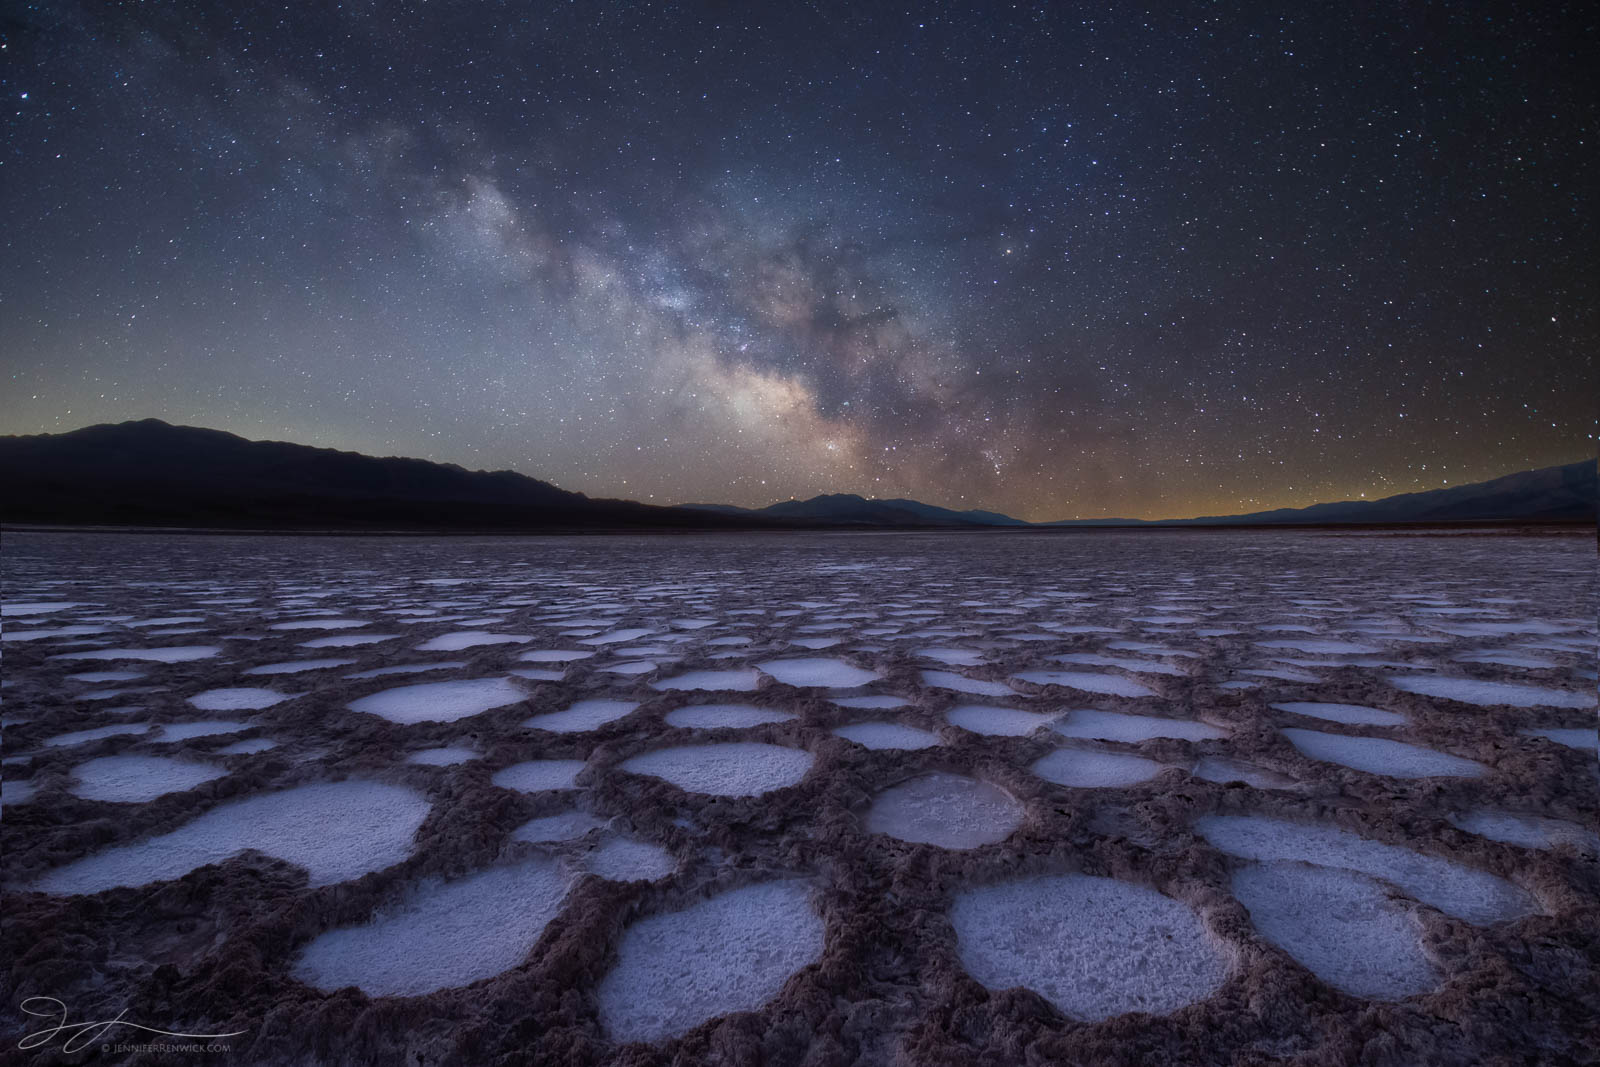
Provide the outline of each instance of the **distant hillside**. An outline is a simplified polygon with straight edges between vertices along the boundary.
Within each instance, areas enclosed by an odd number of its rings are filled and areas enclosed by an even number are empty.
[[[906,499],[869,499],[853,494],[826,494],[803,500],[784,501],[759,509],[747,509],[726,505],[690,504],[685,507],[719,513],[842,525],[889,526],[1029,526],[1026,522],[1003,514],[975,509],[957,511]]]
[[[1594,460],[1583,460],[1569,464],[1510,474],[1487,481],[1442,489],[1396,495],[1376,500],[1324,503],[1298,509],[1282,509],[1238,515],[1144,522],[1137,520],[1066,520],[1048,525],[1061,526],[1154,525],[1285,525],[1432,523],[1474,521],[1596,521],[1600,487]]]
[[[590,498],[511,471],[485,472],[415,459],[374,457],[283,442],[253,441],[222,431],[173,425],[151,419],[112,425],[98,425],[62,434],[0,437],[0,514],[7,522],[264,528],[533,530],[556,528],[743,528],[780,525],[751,517],[719,516],[702,511],[649,506],[627,501]]]
[[[380,458],[283,442],[252,441],[217,430],[177,426],[154,419],[90,427],[62,434],[0,437],[0,518],[15,523],[297,529],[413,529],[515,531],[596,529],[1029,528],[1031,524],[993,511],[948,509],[905,499],[877,500],[850,494],[831,494],[754,509],[715,504],[657,507],[624,500],[593,499],[511,471],[486,472],[415,459]],[[1596,520],[1596,463],[1583,461],[1447,489],[1241,515],[1147,522],[1136,520],[1070,520],[1034,527],[1309,525]]]

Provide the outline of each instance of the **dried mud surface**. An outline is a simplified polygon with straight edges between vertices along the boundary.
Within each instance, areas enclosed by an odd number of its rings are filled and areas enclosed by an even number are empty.
[[[1594,542],[1580,537],[1395,538],[1235,532],[1052,536],[936,534],[499,539],[278,538],[7,533],[3,600],[77,605],[5,620],[5,791],[28,782],[33,798],[4,804],[0,1062],[84,1062],[16,1046],[38,1023],[18,1010],[27,996],[57,997],[76,1019],[128,1018],[185,1032],[232,1032],[232,1062],[434,1064],[1559,1064],[1600,1062],[1600,870],[1585,847],[1521,848],[1458,830],[1446,816],[1478,806],[1597,825],[1596,753],[1523,734],[1528,728],[1595,728],[1594,708],[1483,706],[1401,692],[1387,678],[1417,672],[1522,683],[1594,696]],[[1236,863],[1191,829],[1199,816],[1253,813],[1340,827],[1511,878],[1539,903],[1535,915],[1478,927],[1419,904],[1425,944],[1446,978],[1438,990],[1390,1004],[1338,992],[1258,935],[1228,887]],[[577,805],[675,856],[679,869],[660,881],[621,884],[578,873],[563,908],[521,965],[477,984],[414,998],[370,998],[353,988],[326,994],[291,977],[297,954],[322,932],[367,919],[422,878],[462,875],[510,857],[577,849],[511,840],[518,825]],[[1074,1022],[1030,989],[988,991],[962,971],[948,913],[953,893],[1022,875],[1074,871],[1126,879],[1190,904],[1233,961],[1215,995],[1172,1013]],[[595,998],[626,924],[726,888],[779,877],[806,878],[825,928],[825,951],[761,1010],[716,1018],[659,1045],[615,1045],[601,1029]],[[347,777],[405,785],[432,803],[408,860],[349,882],[312,888],[303,869],[254,851],[155,885],[67,897],[28,889],[43,871],[175,828],[233,798]],[[1022,826],[1001,842],[959,853],[866,832],[864,814],[877,791],[932,770],[972,775],[1002,786],[1027,807]],[[653,630],[615,648],[667,647],[667,654],[599,654],[569,664],[558,682],[519,681],[525,701],[455,721],[403,725],[347,709],[353,699],[396,686],[561,666],[517,660],[525,649],[590,647],[564,631]],[[800,784],[751,798],[697,795],[617,766],[650,749],[725,739],[802,747],[816,762]],[[1080,707],[1201,720],[1229,729],[1225,740],[1070,741],[1043,729],[1024,737],[976,735],[947,724],[945,711],[972,702],[1052,713]],[[896,693],[908,706],[891,711],[840,708],[826,691],[763,681],[754,692],[658,692],[649,683],[687,671],[740,667],[780,656],[835,657],[884,675],[849,694]],[[1405,740],[1484,763],[1482,777],[1389,778],[1306,758],[1277,731],[1286,726]],[[73,766],[117,753],[176,755],[225,767],[227,776],[141,804],[96,803],[69,793]],[[1173,766],[1127,788],[1072,789],[1030,775],[1028,765],[1065,743],[1144,756]],[[979,697],[924,685],[928,668],[999,682],[1029,668],[1101,671],[1147,684],[1157,698],[1122,698],[1019,683],[1012,697]],[[124,721],[171,722],[246,719],[250,730],[159,745],[134,734],[47,748],[45,738]],[[663,717],[678,706],[720,702],[779,708],[796,718],[737,730],[673,728]],[[521,793],[492,784],[496,770],[529,759],[584,759],[577,793]],[[588,732],[559,734],[523,728],[528,717],[595,697],[640,701],[637,711]],[[320,611],[402,636],[378,644],[317,650],[297,647],[325,632],[270,627]],[[942,744],[918,751],[865,750],[830,731],[872,719],[938,731]],[[217,643],[218,656],[174,664],[52,659],[75,649]],[[1403,727],[1343,726],[1270,708],[1297,699],[1368,705],[1408,715]],[[1243,760],[1295,780],[1285,790],[1206,781],[1185,772],[1203,755]],[[199,712],[187,698],[228,685],[305,694],[260,711]],[[426,639],[467,629],[531,635],[532,641],[419,653]],[[1322,655],[1258,644],[1297,636],[1377,645],[1379,655]],[[1054,661],[1069,652],[1149,660],[1179,670],[1173,675]],[[354,665],[302,674],[244,675],[250,666],[317,657],[355,659]],[[353,672],[420,660],[466,661],[461,668],[352,681]],[[465,745],[480,758],[444,767],[407,764],[409,752]],[[1531,620],[1544,632],[1457,635],[1439,628]],[[1489,648],[1553,663],[1529,668],[1454,659]],[[951,666],[919,657],[929,647],[977,650],[978,666]],[[143,670],[122,683],[68,682],[72,672]],[[217,749],[250,737],[277,743],[266,752],[217,756]],[[12,639],[21,630],[103,626],[103,632]],[[658,668],[628,676],[603,667],[642,659]],[[1304,671],[1312,683],[1241,673],[1251,670]],[[794,637],[839,637],[829,649],[792,647]],[[1131,640],[1196,654],[1107,648]],[[195,623],[129,626],[153,618],[199,618]]]

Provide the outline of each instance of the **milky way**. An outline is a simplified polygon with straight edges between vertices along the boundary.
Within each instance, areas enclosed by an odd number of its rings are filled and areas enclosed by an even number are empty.
[[[1581,166],[1593,151],[1578,13],[1553,4],[1500,13],[1484,5],[1256,10],[1164,4],[1147,13],[1126,5],[506,4],[448,1],[423,5],[32,5],[4,22],[7,220],[0,276],[0,431],[41,432],[145,416],[306,443],[520,470],[576,490],[668,503],[702,499],[750,505],[832,490],[914,498],[1041,519],[1229,512],[1436,487],[1573,459],[1594,450],[1594,237]]]

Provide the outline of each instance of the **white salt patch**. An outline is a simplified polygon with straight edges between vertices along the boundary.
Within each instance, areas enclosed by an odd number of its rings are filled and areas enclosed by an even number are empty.
[[[730,646],[741,646],[751,644],[751,638],[745,636],[722,636],[709,639],[706,644],[710,646],[717,646],[721,647]]]
[[[350,665],[356,660],[333,658],[322,658],[283,662],[254,667],[242,672],[247,675],[264,675],[298,673]]]
[[[1258,688],[1262,683],[1254,681],[1242,680],[1235,680],[1222,683],[1218,686],[1219,689],[1228,690],[1244,690]]]
[[[59,601],[40,601],[36,602],[13,602],[0,604],[0,617],[46,614],[84,606],[83,602]]]
[[[1262,816],[1205,816],[1195,821],[1195,829],[1218,849],[1244,859],[1260,861],[1295,861],[1354,870],[1391,883],[1418,900],[1473,923],[1493,922],[1527,913],[1533,907],[1530,897],[1517,886],[1492,874],[1404,848],[1380,843],[1334,827],[1304,824]]]
[[[1393,1000],[1428,991],[1440,982],[1421,945],[1417,918],[1393,901],[1379,883],[1355,871],[1286,862],[1247,865],[1233,875],[1232,888],[1259,933],[1332,986],[1358,997]]]
[[[1308,702],[1284,702],[1271,704],[1273,708],[1298,714],[1348,724],[1387,725],[1399,725],[1408,722],[1407,717],[1402,714],[1364,706],[1338,703]]]
[[[77,782],[68,791],[85,799],[121,803],[143,803],[167,793],[185,791],[205,782],[224,776],[227,772],[222,769],[182,760],[152,756],[122,755],[90,760],[74,768],[72,773]]]
[[[1527,654],[1487,650],[1477,652],[1461,653],[1454,657],[1457,661],[1484,663],[1532,669],[1552,669],[1558,666],[1554,661]]]
[[[725,796],[752,796],[793,785],[802,780],[812,765],[814,757],[807,751],[764,743],[739,742],[684,746],[652,751],[630,758],[621,764],[622,769],[633,773],[661,778],[687,791]]]
[[[834,646],[840,643],[840,639],[836,637],[799,637],[791,640],[790,644],[794,646],[814,650],[822,649]]]
[[[865,684],[881,677],[877,672],[857,668],[842,660],[826,658],[797,658],[767,661],[757,664],[758,668],[781,683],[798,687],[818,687],[847,688]]]
[[[657,669],[657,663],[650,661],[635,661],[609,665],[599,668],[601,671],[625,675],[639,675],[648,673]]]
[[[821,957],[825,926],[811,909],[804,883],[785,881],[753,885],[726,892],[680,911],[647,917],[628,925],[619,943],[617,964],[597,988],[599,1016],[604,1029],[616,1042],[652,1042],[681,1034],[710,1019],[731,1012],[756,1010],[776,995],[791,974]]]
[[[120,886],[135,886],[178,878],[203,865],[217,863],[246,849],[256,849],[307,869],[312,886],[342,882],[398,863],[411,853],[413,837],[430,810],[426,799],[409,789],[375,782],[348,781],[304,786],[251,797],[217,807],[169,833],[107,850],[44,874],[30,888],[53,894],[86,894]]]
[[[1166,769],[1166,765],[1144,758],[1127,754],[1073,749],[1058,749],[1037,761],[1029,768],[1035,775],[1060,785],[1083,788],[1113,788],[1131,785],[1148,780]]]
[[[1225,979],[1229,967],[1221,950],[1189,907],[1154,890],[1108,878],[1073,874],[1032,878],[970,890],[956,895],[950,913],[963,965],[971,976],[993,991],[1025,985],[1072,1018],[1093,1022],[1132,1011],[1165,1014],[1210,996]]]
[[[877,794],[866,816],[866,830],[911,842],[926,843],[949,849],[971,849],[1003,840],[1021,824],[1025,810],[1010,794],[990,783],[952,774],[934,773],[910,780]]]
[[[666,714],[665,721],[670,725],[689,728],[716,728],[720,727],[741,728],[770,723],[795,720],[796,716],[790,713],[747,705],[696,705],[676,709]]]
[[[922,682],[927,685],[975,695],[990,696],[1011,696],[1011,690],[1002,683],[968,678],[958,673],[932,670],[923,670],[921,674]]]
[[[199,737],[238,732],[253,728],[251,723],[226,720],[204,720],[191,722],[164,725],[152,739],[153,743],[167,744]]]
[[[447,746],[421,750],[411,753],[405,760],[407,764],[430,766],[450,766],[479,758],[478,753],[470,748],[455,746]]]
[[[277,742],[264,738],[253,738],[232,743],[214,750],[215,755],[232,755],[253,754],[279,747]]]
[[[1306,672],[1283,669],[1246,669],[1240,671],[1241,674],[1287,681],[1305,683],[1314,683],[1320,680],[1317,676]]]
[[[485,631],[463,631],[436,636],[415,647],[420,651],[457,651],[469,648],[492,645],[512,643],[524,643],[533,639],[531,635],[500,633]]]
[[[1547,729],[1526,729],[1519,732],[1526,736],[1538,736],[1569,747],[1593,749],[1600,747],[1600,739],[1595,728],[1551,728]]]
[[[1344,736],[1306,729],[1286,728],[1281,731],[1299,751],[1310,758],[1337,763],[1370,773],[1407,778],[1435,776],[1479,776],[1486,771],[1482,763],[1408,743],[1379,738]]]
[[[636,701],[600,699],[587,699],[579,701],[562,711],[533,716],[522,723],[523,727],[561,733],[588,731],[626,716],[640,706]]]
[[[1567,633],[1580,628],[1576,625],[1547,623],[1539,620],[1527,620],[1519,622],[1477,622],[1450,626],[1431,624],[1432,628],[1458,636],[1497,636],[1517,634],[1533,634],[1546,635]]]
[[[592,657],[596,654],[592,651],[546,649],[544,650],[535,650],[522,653],[518,656],[519,660],[529,662],[538,662],[561,663]]]
[[[918,655],[954,666],[976,666],[982,662],[982,652],[967,649],[950,647],[932,647],[918,650]]]
[[[1171,676],[1186,677],[1189,673],[1179,668],[1164,664],[1121,657],[1115,657],[1092,653],[1073,653],[1052,657],[1057,661],[1070,664],[1116,667],[1131,671],[1149,673],[1157,673]]]
[[[1566,842],[1590,852],[1600,851],[1600,836],[1593,831],[1563,820],[1482,809],[1449,816],[1449,821],[1459,828],[1493,840],[1532,848],[1547,849]]]
[[[373,644],[396,639],[402,635],[394,634],[353,634],[323,637],[300,643],[299,647],[315,649],[341,647],[353,647]]]
[[[419,885],[399,907],[378,913],[368,924],[329,930],[306,947],[292,969],[293,977],[328,992],[354,984],[371,996],[416,996],[469,984],[501,973],[521,964],[559,908],[567,890],[567,880],[554,860],[538,858],[521,863],[485,870],[454,881],[430,880]]]
[[[834,699],[832,702],[838,706],[856,709],[876,709],[880,710],[904,707],[907,702],[902,698],[890,695],[868,695],[864,696]]]
[[[535,681],[543,682],[558,681],[564,679],[566,671],[562,670],[520,669],[512,669],[508,673],[513,676]]]
[[[630,642],[655,633],[655,630],[647,628],[630,628],[615,630],[582,639],[588,644],[609,644]]]
[[[1170,737],[1193,741],[1225,738],[1228,731],[1202,722],[1083,709],[1073,711],[1064,719],[1051,724],[1051,729],[1066,737],[1136,742],[1159,737]]]
[[[1087,692],[1128,697],[1148,697],[1157,695],[1154,691],[1140,683],[1117,676],[1091,672],[1051,671],[1029,671],[1019,673],[1016,677],[1021,681],[1039,685],[1056,685],[1074,688]]]
[[[1544,706],[1589,709],[1596,707],[1596,698],[1593,690],[1575,692],[1522,684],[1433,676],[1403,676],[1389,679],[1391,684],[1404,691],[1429,696],[1483,705],[1503,704],[1521,707]]]
[[[651,682],[651,687],[659,690],[751,691],[759,685],[759,673],[753,669],[721,670],[708,670],[694,671],[673,677]]]
[[[351,629],[369,625],[366,621],[350,619],[309,618],[289,621],[272,625],[269,629],[278,630],[331,629]]]
[[[537,843],[557,842],[577,839],[592,831],[606,826],[606,821],[587,812],[574,810],[530,820],[514,830],[511,836],[513,840]]]
[[[357,699],[348,705],[351,710],[376,715],[394,722],[409,724],[427,721],[450,722],[523,701],[528,695],[506,678],[485,678],[425,683],[385,690]]]
[[[0,784],[0,806],[10,806],[30,803],[36,795],[37,789],[32,781],[22,780],[7,780]]]
[[[90,625],[74,625],[54,628],[9,631],[0,636],[5,641],[29,641],[68,636],[83,636],[107,632],[106,627]]]
[[[872,750],[892,749],[913,750],[935,746],[940,743],[938,735],[927,731],[891,722],[865,722],[838,727],[832,731],[835,735],[845,738]]]
[[[975,733],[997,736],[1024,736],[1053,721],[1058,715],[983,705],[962,705],[947,711],[946,718],[952,724]]]
[[[586,764],[581,760],[534,760],[511,765],[495,773],[491,780],[495,785],[523,792],[538,792],[550,790],[564,790],[574,788],[577,777]]]
[[[70,680],[88,683],[97,683],[135,680],[146,676],[145,672],[133,670],[103,671],[87,672],[72,674],[67,676]]]
[[[130,660],[170,663],[185,662],[212,657],[220,651],[220,646],[172,646],[161,648],[130,648],[100,649],[59,654],[50,658],[55,659]]]
[[[1383,651],[1379,647],[1347,641],[1306,639],[1282,639],[1258,642],[1258,647],[1273,649],[1289,649],[1318,654],[1375,654]]]
[[[43,744],[50,747],[64,747],[112,736],[146,733],[150,728],[147,724],[121,724],[83,730],[60,735],[46,739]]]
[[[667,850],[658,845],[620,837],[607,840],[585,858],[584,865],[587,870],[602,878],[616,882],[653,881],[665,877],[677,869],[677,861]]]
[[[239,687],[208,690],[188,699],[189,703],[200,710],[219,711],[259,710],[266,708],[291,698],[291,695],[264,688]]]
[[[373,669],[345,676],[353,681],[397,674],[417,673],[435,670],[461,668],[467,665],[465,661],[443,661],[439,662],[403,664]]]

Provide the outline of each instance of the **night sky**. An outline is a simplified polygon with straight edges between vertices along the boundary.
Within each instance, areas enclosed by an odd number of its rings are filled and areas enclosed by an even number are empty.
[[[994,509],[1033,519],[1233,512],[1438,487],[1593,455],[1596,394],[1593,74],[1579,58],[1593,21],[1562,5],[1388,4],[1181,5],[723,3],[357,3],[7,4],[0,75],[7,125],[0,179],[8,207],[0,255],[0,432],[34,433],[149,416],[269,438],[522,471],[589,494],[756,505],[833,490]]]

